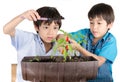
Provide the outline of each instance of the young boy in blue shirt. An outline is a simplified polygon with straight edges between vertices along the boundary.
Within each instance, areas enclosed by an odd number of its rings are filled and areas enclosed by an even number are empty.
[[[35,11],[36,10],[29,10],[17,16],[5,25],[3,29],[4,33],[9,35],[11,36],[12,44],[16,49],[17,51],[17,62],[18,60],[17,69],[17,82],[29,82],[24,80],[23,80],[22,76],[21,67],[21,60],[26,56],[37,56],[35,55],[44,56],[50,56],[52,52],[52,47],[53,49],[54,42],[51,41],[56,38],[58,32],[62,24],[61,18],[62,19],[64,19],[60,14],[57,9],[53,7],[49,7],[45,6],[40,8]],[[16,26],[24,20],[25,19],[27,19],[34,22],[34,27],[37,33],[36,34],[34,33],[24,31],[16,29]]]
[[[96,78],[92,80],[88,80],[88,82],[113,82],[112,73],[112,65],[116,57],[117,53],[117,46],[115,37],[110,33],[108,32],[112,27],[114,20],[114,13],[112,7],[109,5],[104,3],[100,3],[93,6],[88,13],[88,17],[90,22],[90,29],[85,29],[79,30],[76,32],[72,32],[71,34],[73,38],[74,40],[71,40],[71,43],[74,49],[78,50],[82,55],[87,56],[91,56],[98,60],[98,64],[99,68],[98,69],[98,73]],[[83,38],[79,37],[79,34],[82,34],[86,36],[85,39],[87,42],[88,43],[83,43],[79,44],[76,42],[78,42]],[[76,36],[80,38],[75,38],[73,37],[77,37]]]

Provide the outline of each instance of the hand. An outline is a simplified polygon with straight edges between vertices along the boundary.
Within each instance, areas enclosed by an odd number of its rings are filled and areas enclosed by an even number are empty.
[[[79,44],[75,41],[76,40],[70,39],[70,40],[70,44],[71,44],[73,49],[76,50],[78,50],[78,47],[81,45]]]
[[[31,21],[36,21],[40,19],[40,17],[38,13],[34,10],[29,10],[25,12],[20,15],[21,18],[30,20]]]

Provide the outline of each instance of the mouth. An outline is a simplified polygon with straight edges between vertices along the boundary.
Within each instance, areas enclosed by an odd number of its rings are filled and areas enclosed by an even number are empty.
[[[94,36],[98,35],[98,32],[94,31],[93,30],[93,34]]]
[[[51,41],[55,38],[52,37],[47,37],[47,40]]]
[[[97,31],[93,31],[93,34],[97,34],[98,32]]]

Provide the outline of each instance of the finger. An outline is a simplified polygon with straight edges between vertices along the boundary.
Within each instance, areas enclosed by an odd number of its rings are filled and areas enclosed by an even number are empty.
[[[39,16],[38,12],[34,12],[37,19],[39,20],[40,18],[40,14]]]
[[[33,19],[35,20],[39,20],[40,19],[40,15],[38,14],[39,13],[34,10],[32,10],[33,14]]]
[[[73,40],[71,39],[69,39],[69,43],[72,44],[73,42]]]
[[[37,20],[36,16],[32,13],[32,15],[31,13],[29,19],[33,21],[37,21]]]
[[[27,19],[31,21],[37,20],[36,19],[34,13],[34,11],[33,10],[29,10],[25,12],[21,15],[24,19]]]
[[[25,14],[26,17],[24,17],[31,21],[37,21],[37,18],[35,12],[37,11],[33,10],[28,10]]]
[[[30,10],[30,14],[28,15],[30,15],[30,19],[34,21],[37,21],[36,11],[34,10]]]

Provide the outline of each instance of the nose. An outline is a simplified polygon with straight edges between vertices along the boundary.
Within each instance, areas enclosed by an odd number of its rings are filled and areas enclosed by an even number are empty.
[[[93,24],[93,29],[96,29],[97,28],[97,24]]]
[[[53,29],[49,29],[48,34],[51,35],[55,32],[54,31]]]

